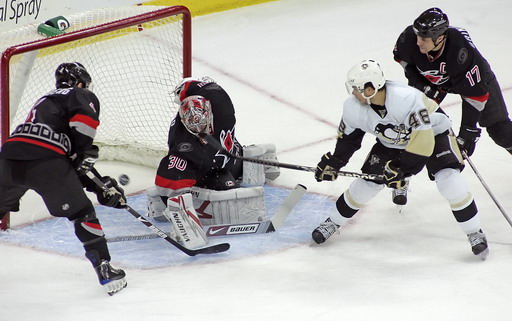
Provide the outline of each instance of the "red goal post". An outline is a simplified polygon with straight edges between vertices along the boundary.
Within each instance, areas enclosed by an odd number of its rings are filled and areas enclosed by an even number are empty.
[[[55,88],[54,72],[59,63],[79,61],[84,65],[92,76],[92,90],[99,97],[101,108],[100,123],[95,140],[100,147],[100,158],[126,161],[156,167],[159,158],[165,154],[169,124],[178,109],[171,94],[176,84],[183,78],[191,76],[191,13],[185,6],[162,7],[150,6],[131,6],[101,9],[68,16],[70,27],[64,34],[46,38],[36,32],[38,23],[0,33],[0,50],[2,54],[0,61],[0,140],[2,145],[16,125],[23,122],[33,104],[47,92]],[[0,223],[0,230],[10,227],[8,215]]]

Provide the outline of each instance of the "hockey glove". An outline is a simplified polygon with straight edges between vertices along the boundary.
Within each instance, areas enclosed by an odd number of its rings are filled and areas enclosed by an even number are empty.
[[[447,94],[447,91],[446,91],[439,87],[434,85],[425,85],[423,89],[424,94],[429,98],[433,100],[438,104],[439,104],[443,101]]]
[[[99,179],[104,183],[107,188],[108,186],[108,191],[104,192],[100,187],[96,186],[94,192],[96,193],[98,202],[102,205],[115,208],[125,208],[127,204],[127,201],[122,188],[118,186],[118,184],[116,180],[108,176],[105,176]]]
[[[481,129],[464,125],[462,125],[459,132],[459,136],[457,138],[457,142],[461,151],[465,151],[466,155],[471,156],[475,150],[476,142],[480,139]]]
[[[315,178],[318,182],[325,181],[333,181],[337,179],[339,169],[347,164],[343,161],[335,157],[329,152],[322,156],[321,160],[318,164],[315,173]]]
[[[394,166],[393,161],[388,161],[385,166],[383,174],[384,178],[384,182],[388,187],[396,189],[401,189],[405,188],[406,184],[405,177],[403,171],[395,165]]]
[[[71,158],[72,164],[76,171],[79,176],[85,175],[86,173],[92,169],[99,155],[99,149],[96,145],[92,145],[91,149],[74,154]]]

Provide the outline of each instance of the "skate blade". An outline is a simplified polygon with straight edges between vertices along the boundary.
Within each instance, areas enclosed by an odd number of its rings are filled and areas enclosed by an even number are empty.
[[[486,260],[489,253],[489,249],[487,247],[485,250],[478,254],[476,255],[483,261],[485,261]]]

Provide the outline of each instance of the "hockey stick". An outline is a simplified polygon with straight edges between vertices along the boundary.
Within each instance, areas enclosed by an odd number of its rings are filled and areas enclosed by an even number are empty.
[[[282,225],[294,207],[306,192],[307,188],[301,184],[297,184],[277,210],[272,219],[261,222],[241,224],[215,225],[208,226],[206,229],[206,233],[208,237],[239,235],[248,234],[260,234],[273,232],[282,226]],[[121,236],[106,239],[109,242],[117,242],[153,239],[158,238],[158,235],[154,234],[147,234],[143,235]]]
[[[205,233],[210,237],[215,236],[237,235],[242,234],[256,234],[273,232],[277,229],[280,228],[294,207],[299,201],[305,193],[307,189],[304,185],[297,184],[293,190],[289,194],[277,210],[272,219],[262,222],[245,224],[225,225],[219,225],[209,226]]]
[[[133,209],[128,205],[124,208],[131,214],[140,222],[145,225],[160,237],[164,239],[173,245],[186,254],[190,256],[194,256],[198,254],[209,254],[222,252],[227,251],[230,247],[230,243],[222,243],[207,247],[196,249],[189,249],[183,246],[176,241],[170,237],[163,231],[154,225],[150,222],[143,216]],[[105,192],[108,192],[108,187],[97,177],[95,175],[92,171],[88,171],[87,176],[98,186]]]
[[[477,177],[480,181],[485,189],[500,211],[509,224],[511,227],[512,225],[512,221],[498,201],[497,199],[491,191],[489,187],[486,183],[474,164],[467,155],[465,151],[461,151],[462,154],[464,158],[468,163],[474,172]]]
[[[247,157],[238,156],[231,153],[224,148],[213,136],[209,135],[203,135],[199,137],[213,148],[226,155],[230,157],[244,161],[270,166],[310,172],[315,172],[317,168],[307,166],[297,165],[284,163],[266,160]],[[362,173],[343,171],[338,171],[338,176],[360,178],[375,181],[380,183],[384,181],[383,175]]]

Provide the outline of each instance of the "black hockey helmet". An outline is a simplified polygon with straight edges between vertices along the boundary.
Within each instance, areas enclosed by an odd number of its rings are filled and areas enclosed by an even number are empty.
[[[55,72],[56,84],[56,88],[63,88],[74,87],[79,83],[83,83],[83,88],[88,88],[91,82],[91,77],[85,68],[81,63],[77,62],[71,63],[63,63],[58,66]]]
[[[449,25],[449,21],[447,15],[438,8],[434,7],[424,11],[413,23],[413,28],[416,35],[423,38],[431,38],[435,41],[437,38],[445,33]]]

